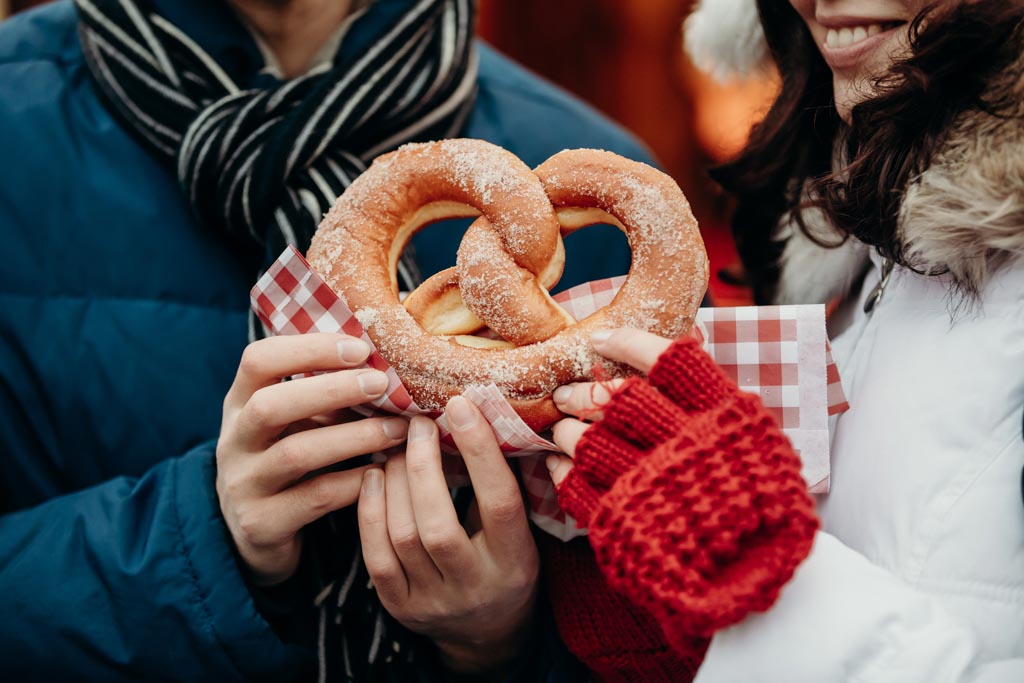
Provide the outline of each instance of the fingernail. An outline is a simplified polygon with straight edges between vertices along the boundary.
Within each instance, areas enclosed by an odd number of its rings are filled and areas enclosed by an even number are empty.
[[[545,464],[547,468],[550,472],[554,472],[556,469],[559,463],[557,456],[551,455],[545,459]]]
[[[460,396],[456,396],[449,400],[445,413],[449,420],[449,423],[456,429],[463,430],[471,428],[477,422],[477,413],[474,407],[470,404],[468,400]]]
[[[361,340],[355,339],[346,339],[338,342],[337,346],[339,354],[342,360],[347,363],[356,363],[366,359],[370,352],[370,346]]]
[[[408,432],[409,426],[406,420],[399,418],[385,420],[382,426],[383,431],[388,438],[394,440],[399,440],[405,438]]]
[[[358,385],[365,395],[370,396],[376,396],[381,394],[387,389],[388,383],[387,376],[382,372],[374,370],[369,370],[358,374],[357,379]]]
[[[408,441],[418,441],[430,439],[434,433],[434,428],[431,419],[424,417],[418,416],[413,418],[409,426],[408,437]]]
[[[613,332],[610,330],[599,330],[592,333],[590,337],[591,342],[597,344],[601,343],[609,339]]]
[[[375,496],[380,495],[383,489],[383,473],[378,469],[372,468],[365,471],[362,489],[363,494],[369,496]]]
[[[562,386],[553,391],[552,397],[555,402],[564,404],[569,400],[572,394],[572,386]]]

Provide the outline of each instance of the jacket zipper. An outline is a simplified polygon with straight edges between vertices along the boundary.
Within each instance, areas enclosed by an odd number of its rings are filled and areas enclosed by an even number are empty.
[[[881,276],[878,282],[869,294],[863,306],[864,313],[871,315],[882,297],[893,270],[894,268],[894,260],[885,257],[881,265]]]

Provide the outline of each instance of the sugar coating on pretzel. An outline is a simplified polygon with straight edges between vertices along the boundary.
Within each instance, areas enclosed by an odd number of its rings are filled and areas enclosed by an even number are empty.
[[[321,223],[307,255],[310,264],[349,305],[384,358],[392,365],[416,402],[427,410],[439,410],[469,385],[495,383],[531,429],[541,430],[561,417],[549,394],[562,384],[593,379],[592,368],[602,364],[609,375],[619,371],[591,351],[589,336],[594,330],[630,326],[673,337],[689,330],[707,284],[707,259],[697,226],[685,197],[673,180],[648,166],[597,150],[569,150],[554,156],[533,172],[509,152],[481,140],[451,140],[407,145],[377,161],[350,186]],[[560,276],[563,257],[560,235],[596,223],[612,223],[625,230],[634,258],[624,285],[609,306],[577,323],[560,311],[541,321],[549,336],[528,324],[522,336],[523,311],[549,309],[548,282]],[[441,323],[426,318],[423,327],[397,298],[396,260],[412,235],[431,221],[481,215],[464,237],[455,269],[428,280],[426,293],[413,293],[413,314],[450,319]],[[483,324],[520,345],[476,349],[469,338],[432,334],[423,328],[445,328],[454,319],[462,319],[462,335]]]

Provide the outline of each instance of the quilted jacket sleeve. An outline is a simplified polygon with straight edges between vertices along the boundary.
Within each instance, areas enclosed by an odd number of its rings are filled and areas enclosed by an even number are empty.
[[[74,680],[107,682],[149,680],[231,681],[290,680],[309,675],[313,657],[296,647],[283,644],[257,612],[239,570],[216,500],[213,444],[205,445],[179,458],[163,462],[138,479],[121,478],[0,517],[0,658],[0,668],[7,680],[32,681]]]

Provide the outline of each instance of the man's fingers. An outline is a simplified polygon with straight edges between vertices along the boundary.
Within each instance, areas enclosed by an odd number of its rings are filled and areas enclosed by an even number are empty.
[[[490,425],[473,403],[461,396],[449,400],[446,413],[453,438],[465,462],[475,493],[487,545],[497,554],[510,558],[518,557],[522,548],[534,544],[530,533],[525,509],[518,483],[501,450]]]
[[[589,382],[566,385],[558,388],[553,394],[553,398],[558,409],[564,413],[588,420],[600,420],[603,416],[602,408],[610,400],[611,396],[622,384],[624,380],[620,379],[615,379],[605,382]]]
[[[311,473],[352,458],[385,450],[402,442],[406,436],[409,425],[404,418],[367,418],[351,423],[314,428],[287,436],[257,456],[255,482],[261,491],[272,493],[282,490]]]
[[[282,434],[281,438],[293,434],[308,430],[332,425],[336,425],[353,422],[363,419],[365,416],[359,414],[349,408],[344,408],[333,410],[323,414],[300,420],[289,425]]]
[[[591,343],[595,351],[611,360],[627,364],[644,373],[648,373],[658,358],[671,345],[672,341],[644,331],[628,328],[622,328],[614,330],[601,330],[591,335]]]
[[[575,452],[578,441],[590,425],[579,420],[571,418],[567,418],[555,423],[552,429],[552,439],[559,448],[570,457],[575,457]]]
[[[243,445],[257,450],[279,437],[288,425],[328,412],[360,404],[380,396],[387,390],[388,380],[385,373],[370,369],[338,371],[276,384],[259,389],[246,403],[239,414],[239,424],[245,437],[242,441]]]
[[[402,565],[411,586],[422,584],[430,585],[434,582],[442,580],[442,575],[430,556],[423,547],[412,504],[405,455],[391,455],[385,463],[385,492],[387,504],[386,516],[391,543]]]
[[[421,417],[414,417],[410,425],[406,456],[406,467],[410,489],[411,502],[421,543],[437,567],[446,578],[465,578],[475,565],[473,547],[460,523],[442,470],[440,447],[437,428],[432,419]]]
[[[241,406],[259,389],[277,383],[283,378],[307,372],[335,370],[356,367],[362,364],[370,354],[370,347],[364,341],[342,334],[311,333],[307,334],[271,337],[254,342],[244,350],[234,382],[225,402]]]
[[[302,528],[327,514],[355,503],[358,497],[364,471],[371,465],[351,470],[325,473],[302,482],[273,496],[242,506],[236,512],[237,525],[245,541],[253,547],[276,547],[290,541]]]
[[[388,530],[387,515],[387,502],[385,488],[385,473],[378,468],[368,468],[364,474],[357,512],[359,531],[364,564],[382,602],[386,606],[398,604],[409,596],[409,583],[399,559],[392,545]]]

